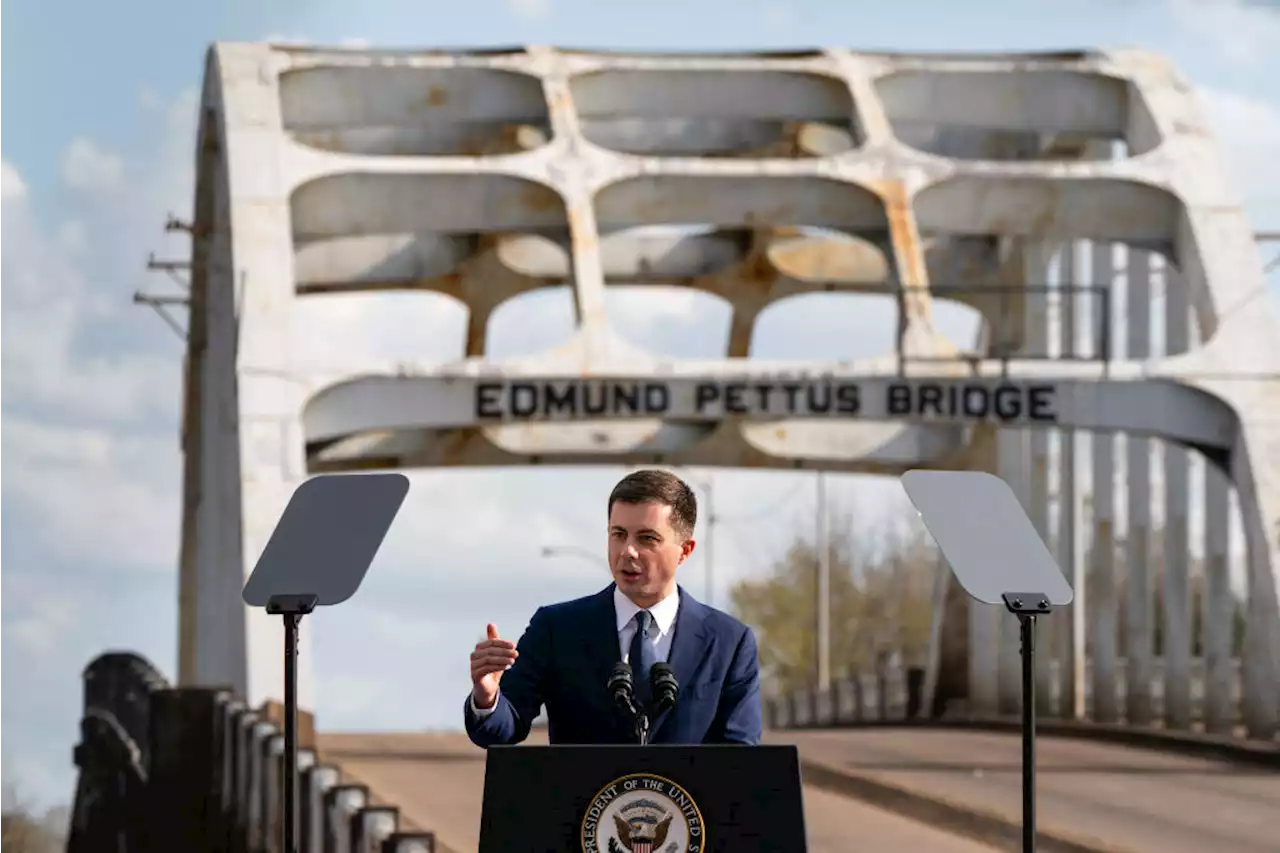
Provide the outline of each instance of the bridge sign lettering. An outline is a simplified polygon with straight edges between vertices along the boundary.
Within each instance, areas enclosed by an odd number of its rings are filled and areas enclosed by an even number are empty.
[[[1003,422],[1025,419],[1035,422],[1054,423],[1057,417],[1053,407],[1056,394],[1055,386],[1043,384],[1025,386],[1006,384],[990,387],[978,384],[921,382],[916,383],[896,382],[889,385],[886,400],[887,415],[894,416],[940,415],[945,417],[979,420],[994,419]]]
[[[588,379],[481,381],[475,385],[474,412],[477,421],[524,421],[639,418],[648,417],[699,420],[716,419],[729,416],[893,419],[1013,423],[1057,423],[1057,389],[1053,384],[959,380],[892,380],[780,379],[763,378],[718,380],[696,379],[633,380]]]
[[[538,381],[482,382],[476,386],[475,410],[477,419],[543,419],[559,415],[586,417],[664,416],[670,409],[671,389],[667,383],[654,381],[573,380],[569,381]]]

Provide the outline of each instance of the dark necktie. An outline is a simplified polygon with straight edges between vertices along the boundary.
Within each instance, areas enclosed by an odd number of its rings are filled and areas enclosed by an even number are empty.
[[[633,671],[635,695],[646,710],[651,708],[650,670],[655,661],[652,644],[648,641],[649,629],[652,624],[652,616],[647,610],[639,610],[634,618],[637,627],[631,642],[628,659]]]

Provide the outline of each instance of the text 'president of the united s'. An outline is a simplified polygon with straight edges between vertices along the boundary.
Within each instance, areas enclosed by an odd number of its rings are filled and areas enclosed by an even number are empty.
[[[481,747],[522,742],[545,705],[549,741],[554,744],[619,744],[637,741],[632,722],[619,708],[607,684],[619,661],[631,664],[637,700],[650,708],[649,674],[654,663],[667,662],[679,683],[676,705],[653,716],[648,742],[662,744],[759,743],[763,729],[756,639],[751,629],[730,615],[698,601],[676,583],[677,570],[693,552],[697,506],[692,488],[666,471],[644,470],[629,474],[617,484],[608,498],[608,563],[614,581],[600,592],[579,599],[538,607],[518,644],[499,637],[495,625],[487,626],[488,638],[477,644],[470,659],[472,689],[464,704],[465,726],[471,740]]]

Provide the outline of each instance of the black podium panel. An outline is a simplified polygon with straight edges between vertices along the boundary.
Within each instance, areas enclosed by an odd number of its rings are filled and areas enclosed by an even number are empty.
[[[478,853],[784,853],[804,853],[806,846],[798,755],[795,746],[681,745],[611,746],[514,746],[488,748]]]

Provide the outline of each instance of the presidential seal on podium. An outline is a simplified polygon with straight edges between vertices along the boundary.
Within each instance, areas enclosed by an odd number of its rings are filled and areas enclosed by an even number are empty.
[[[602,787],[591,800],[582,822],[581,839],[583,853],[701,853],[707,848],[701,812],[689,793],[672,780],[651,773],[636,773],[614,779]]]

